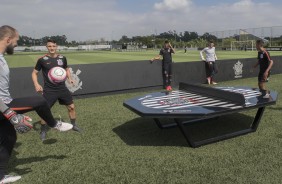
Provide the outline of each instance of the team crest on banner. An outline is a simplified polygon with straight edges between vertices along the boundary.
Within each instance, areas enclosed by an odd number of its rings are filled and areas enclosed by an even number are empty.
[[[238,61],[233,67],[235,75],[235,78],[242,78],[243,70],[243,63],[241,63],[238,59]]]
[[[72,68],[69,68],[70,73],[71,77],[74,82],[73,84],[70,84],[67,79],[65,82],[65,83],[70,92],[74,93],[76,91],[80,89],[82,89],[82,82],[79,77],[78,75],[81,73],[81,70],[78,69],[75,74],[73,70],[72,69]]]

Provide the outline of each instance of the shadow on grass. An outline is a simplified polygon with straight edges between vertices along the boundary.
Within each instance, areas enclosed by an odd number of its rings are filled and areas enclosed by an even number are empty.
[[[188,144],[183,136],[180,131],[178,127],[167,129],[159,129],[154,122],[153,119],[145,118],[137,118],[120,125],[112,130],[127,144],[133,146],[188,146]],[[218,136],[237,131],[249,128],[254,118],[250,116],[243,114],[238,113],[234,114],[228,115],[212,119],[202,121],[195,123],[185,125],[186,129],[191,137],[192,137],[193,141],[197,141],[213,137]],[[167,122],[171,119],[161,119],[165,122]]]
[[[268,109],[281,111],[282,109],[282,107],[267,107]]]
[[[53,144],[57,142],[57,139],[47,139],[43,141],[43,144]]]
[[[67,157],[64,155],[51,155],[39,157],[35,157],[21,158],[16,158],[16,155],[19,154],[15,151],[14,150],[9,161],[9,165],[8,170],[7,168],[8,173],[12,172],[16,173],[20,175],[23,175],[28,173],[32,171],[30,168],[22,168],[25,164],[30,164],[36,162],[41,162],[47,160],[53,159],[60,160],[64,159]],[[21,166],[21,169],[17,168],[15,167]]]
[[[41,128],[41,125],[40,121],[38,121],[33,124],[33,129],[36,131],[40,132]],[[56,139],[50,138],[52,139],[47,139],[41,142],[44,144],[53,144],[57,142],[57,139]],[[47,128],[47,132],[51,129],[48,125],[46,128]]]

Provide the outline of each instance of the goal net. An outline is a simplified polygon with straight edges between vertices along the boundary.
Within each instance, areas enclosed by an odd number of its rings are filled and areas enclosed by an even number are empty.
[[[231,51],[234,50],[245,50],[245,51],[249,50],[253,51],[254,49],[255,44],[255,40],[249,40],[245,41],[232,41],[231,44]]]

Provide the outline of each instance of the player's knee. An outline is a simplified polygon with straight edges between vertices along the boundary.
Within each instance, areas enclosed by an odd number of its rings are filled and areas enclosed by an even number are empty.
[[[70,111],[74,111],[75,109],[75,108],[74,104],[71,104],[67,106],[68,110]]]
[[[47,101],[45,100],[46,99],[40,96],[35,96],[34,99],[35,97],[35,101],[40,105],[38,106],[43,106],[48,105]]]

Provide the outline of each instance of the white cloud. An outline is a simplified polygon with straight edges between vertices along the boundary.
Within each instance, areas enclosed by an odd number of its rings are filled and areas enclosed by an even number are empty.
[[[282,19],[280,15],[281,8],[281,3],[276,4],[270,3],[270,0],[265,0],[269,3],[258,3],[254,0],[238,0],[232,3],[219,3],[215,2],[212,6],[204,6],[196,3],[197,0],[172,0],[152,1],[146,0],[152,4],[151,8],[140,11],[134,11],[134,9],[139,7],[145,0],[136,0],[136,2],[133,7],[120,9],[118,0],[97,1],[89,0],[78,1],[76,0],[48,0],[48,2],[40,0],[25,0],[29,3],[15,3],[22,0],[2,0],[0,8],[0,23],[14,26],[23,35],[39,37],[51,35],[60,35],[65,34],[69,40],[82,40],[106,38],[107,39],[120,39],[122,35],[132,36],[152,34],[156,32],[159,33],[171,30],[176,30],[177,32],[186,31],[195,31],[201,34],[207,32],[245,28],[273,26],[281,25]]]
[[[163,2],[157,3],[155,3],[154,8],[157,10],[162,10],[160,11],[167,10],[180,10],[189,8],[189,7],[192,3],[192,1],[190,0],[163,0]]]
[[[168,13],[164,13],[160,10],[154,14],[156,21],[158,18],[158,26],[165,30],[165,31],[169,30],[186,31],[195,31],[201,34],[207,32],[219,31],[230,30],[234,29],[251,28],[274,26],[281,25],[282,17],[278,16],[281,9],[281,5],[268,3],[257,3],[253,0],[241,0],[231,3],[223,3],[210,6],[201,6],[192,4],[193,8],[190,9],[190,11],[175,11]],[[165,0],[162,2],[164,6]]]

